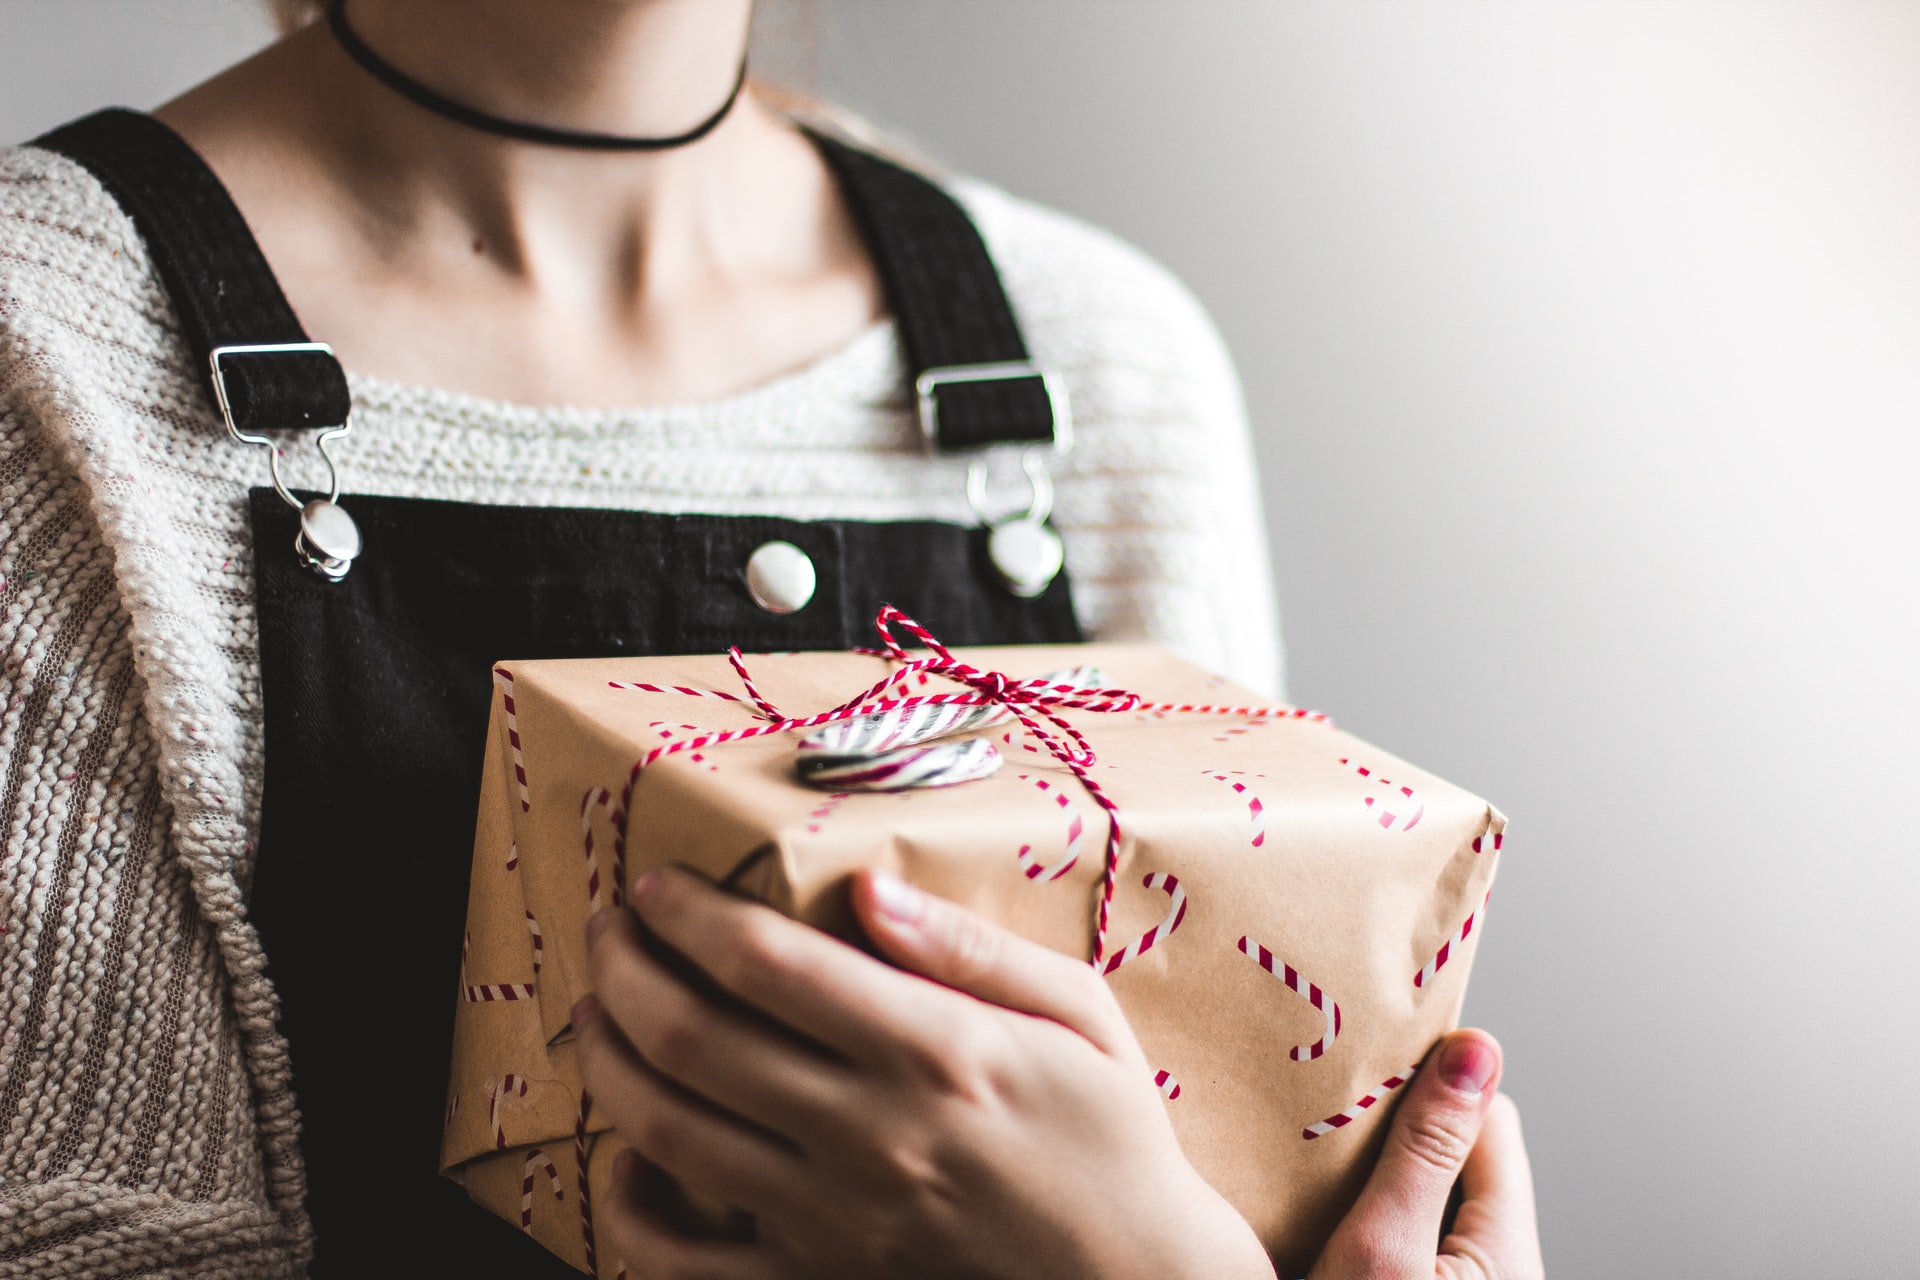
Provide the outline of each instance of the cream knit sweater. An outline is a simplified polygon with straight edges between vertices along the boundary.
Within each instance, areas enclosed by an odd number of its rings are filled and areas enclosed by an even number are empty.
[[[262,780],[262,712],[245,492],[266,476],[259,452],[231,443],[209,408],[167,299],[133,226],[85,171],[41,150],[0,151],[0,900],[0,1277],[282,1276],[302,1273],[307,1244],[295,1106],[260,947],[244,907]],[[1057,469],[1057,511],[1082,624],[1093,637],[1156,639],[1259,688],[1278,689],[1279,653],[1253,465],[1235,379],[1218,337],[1192,297],[1156,265],[1114,238],[981,184],[957,186],[996,259],[1036,360],[1066,377],[1076,417],[1076,449]],[[347,491],[499,503],[860,519],[967,518],[960,470],[922,457],[893,328],[881,323],[814,365],[720,402],[636,410],[521,407],[353,376],[355,434],[342,450]],[[296,481],[315,484],[310,449],[289,450]]]

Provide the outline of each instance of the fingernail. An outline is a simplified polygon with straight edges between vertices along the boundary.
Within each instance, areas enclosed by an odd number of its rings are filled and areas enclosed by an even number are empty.
[[[918,923],[924,915],[926,906],[925,895],[896,876],[885,872],[875,872],[871,879],[875,901],[881,912],[895,922],[906,924]]]
[[[658,886],[660,878],[657,872],[649,871],[640,876],[633,882],[630,897],[631,902],[636,905],[642,904]]]
[[[1487,1041],[1477,1036],[1457,1036],[1448,1040],[1443,1048],[1439,1065],[1440,1078],[1448,1087],[1468,1096],[1477,1097],[1491,1081],[1499,1066],[1499,1056]]]
[[[592,1020],[599,1012],[601,1007],[596,995],[589,993],[580,998],[573,1006],[570,1013],[570,1024],[576,1031]]]
[[[587,945],[591,949],[599,937],[611,923],[611,913],[615,908],[604,908],[591,916],[586,923],[585,930]]]

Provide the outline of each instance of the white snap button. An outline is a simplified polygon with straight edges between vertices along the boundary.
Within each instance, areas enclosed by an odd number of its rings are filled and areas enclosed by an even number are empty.
[[[783,541],[770,541],[758,547],[747,560],[746,578],[749,591],[756,604],[770,613],[786,614],[798,611],[812,599],[818,583],[814,564],[803,550],[791,543]]]

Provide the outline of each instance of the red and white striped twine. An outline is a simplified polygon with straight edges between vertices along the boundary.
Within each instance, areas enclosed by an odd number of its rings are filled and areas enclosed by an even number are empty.
[[[667,693],[692,697],[707,698],[737,703],[748,703],[748,699],[721,691],[683,686],[662,686],[640,682],[608,681],[609,688],[650,693]]]
[[[1187,895],[1175,876],[1162,872],[1153,872],[1143,877],[1142,884],[1149,889],[1161,889],[1169,895],[1170,901],[1167,915],[1138,938],[1108,958],[1100,970],[1103,976],[1111,974],[1121,966],[1142,954],[1173,933],[1183,921],[1187,910]]]
[[[1420,820],[1424,813],[1424,804],[1410,787],[1400,786],[1383,777],[1375,776],[1370,769],[1347,758],[1342,758],[1341,763],[1359,776],[1372,779],[1388,790],[1387,796],[1366,795],[1363,801],[1374,819],[1384,830],[1402,832],[1411,830]]]
[[[504,1149],[508,1146],[501,1115],[501,1106],[503,1099],[510,1096],[525,1097],[529,1086],[526,1077],[508,1073],[493,1083],[490,1097],[489,1120],[494,1136],[495,1149]]]
[[[1302,1132],[1303,1139],[1312,1140],[1348,1125],[1394,1090],[1410,1081],[1419,1069],[1417,1064],[1388,1079],[1343,1111],[1306,1127]]]
[[[520,1224],[524,1232],[532,1233],[532,1220],[533,1196],[537,1170],[543,1165],[550,1181],[555,1201],[562,1201],[564,1197],[559,1171],[551,1159],[539,1148],[531,1148],[527,1153],[524,1164],[523,1181],[523,1193]]]
[[[1181,1094],[1181,1086],[1179,1082],[1169,1071],[1162,1069],[1155,1072],[1154,1080],[1155,1084],[1166,1099],[1170,1101],[1179,1098]]]
[[[1264,844],[1265,836],[1264,807],[1259,797],[1244,783],[1224,772],[1202,770],[1206,775],[1228,785],[1239,795],[1246,799],[1250,823],[1250,846],[1257,848]],[[1242,771],[1231,771],[1238,774]]]
[[[1492,893],[1490,888],[1482,903],[1474,912],[1470,913],[1458,931],[1444,942],[1434,956],[1413,978],[1413,985],[1417,988],[1423,988],[1449,960],[1454,947],[1465,943],[1476,927],[1476,921],[1483,929],[1485,913]]]
[[[543,938],[536,917],[529,911],[525,911],[524,915],[531,938],[533,957],[533,972],[537,978],[541,970],[544,956]]]
[[[754,687],[738,647],[728,654],[749,692],[749,700],[768,721],[740,729],[709,732],[656,747],[634,762],[621,800],[624,808],[641,771],[664,756],[913,706],[951,704],[1005,706],[1029,734],[1071,771],[1107,816],[1106,863],[1096,907],[1092,964],[1106,973],[1116,967],[1105,960],[1112,899],[1116,888],[1122,837],[1118,809],[1088,771],[1097,760],[1085,737],[1060,714],[1067,709],[1098,713],[1150,712],[1329,722],[1323,714],[1299,708],[1144,702],[1137,694],[1117,689],[1086,689],[1042,679],[1017,680],[963,663],[924,628],[892,605],[880,609],[875,626],[883,644],[879,653],[899,664],[893,671],[841,706],[805,717],[787,718]],[[891,690],[934,675],[968,687],[970,693],[888,696]],[[610,687],[709,696],[713,691],[609,681]],[[912,660],[893,632],[896,626],[931,652],[931,656]]]
[[[1492,832],[1475,838],[1472,844],[1472,848],[1475,853],[1501,850],[1504,842],[1504,832]]]
[[[517,842],[510,844],[509,856],[505,864],[505,871],[516,871],[519,864],[519,856]]]
[[[1024,875],[1031,880],[1037,879],[1049,882],[1056,880],[1071,870],[1077,863],[1084,831],[1084,821],[1065,793],[1047,780],[1019,774],[1021,780],[1032,782],[1035,787],[1052,798],[1055,803],[1069,814],[1068,838],[1064,860],[1050,869],[1039,862],[1030,845],[1022,845],[1016,856]]]
[[[1305,999],[1324,1016],[1324,1029],[1320,1038],[1308,1045],[1296,1046],[1290,1050],[1290,1057],[1296,1061],[1310,1061],[1322,1057],[1333,1044],[1342,1027],[1342,1017],[1339,1005],[1314,983],[1306,980],[1290,965],[1277,959],[1269,949],[1244,935],[1237,942],[1238,949],[1291,990]]]
[[[484,1002],[529,1000],[534,997],[535,989],[531,983],[482,984],[470,984],[467,979],[468,954],[470,947],[470,931],[463,938],[460,978],[463,998],[467,1002]]]
[[[510,671],[504,668],[494,668],[494,674],[502,692],[503,707],[506,718],[510,748],[523,811],[530,811],[530,796],[517,720],[514,696],[514,679]]]

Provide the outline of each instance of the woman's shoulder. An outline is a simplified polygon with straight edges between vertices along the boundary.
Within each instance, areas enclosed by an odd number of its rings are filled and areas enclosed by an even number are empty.
[[[1116,234],[1070,214],[1018,197],[991,183],[972,178],[956,178],[946,184],[973,219],[994,260],[1037,358],[1060,364],[1124,365],[1137,373],[1232,382],[1232,368],[1217,330],[1193,292],[1166,266]]]
[[[105,379],[144,396],[160,395],[182,358],[171,305],[133,222],[89,170],[64,156],[27,144],[0,149],[0,375],[9,385],[50,379],[67,384]]]
[[[89,171],[65,156],[30,145],[0,148],[0,280],[9,286],[10,302],[37,299],[42,289],[63,282],[92,289],[110,287],[112,294],[128,301],[151,301],[155,286],[144,247],[126,214]],[[15,291],[27,290],[25,299]]]

